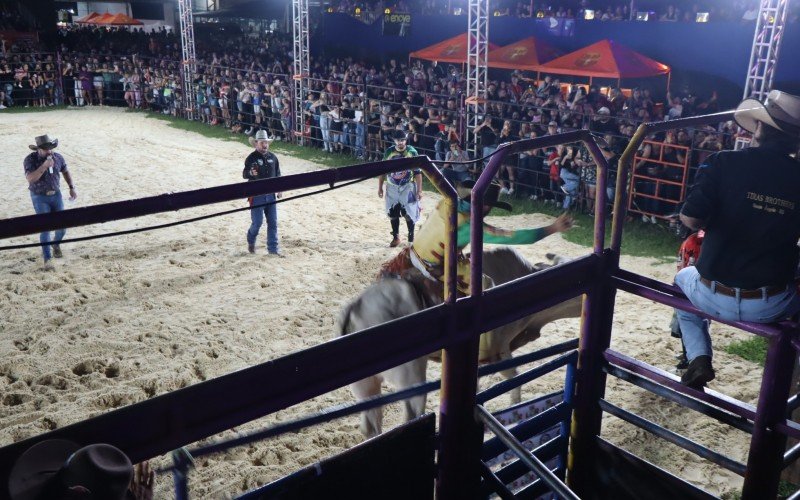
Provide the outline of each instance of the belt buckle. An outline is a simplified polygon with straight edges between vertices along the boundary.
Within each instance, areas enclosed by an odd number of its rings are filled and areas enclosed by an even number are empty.
[[[49,191],[45,192],[46,197],[47,196],[51,196],[55,194],[56,194],[57,191],[53,190],[54,191]]]

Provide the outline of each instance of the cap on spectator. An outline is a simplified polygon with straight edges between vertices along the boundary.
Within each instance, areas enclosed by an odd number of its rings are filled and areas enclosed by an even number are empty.
[[[597,113],[600,114],[606,115],[610,115],[610,111],[609,108],[605,107],[602,107],[598,109]]]

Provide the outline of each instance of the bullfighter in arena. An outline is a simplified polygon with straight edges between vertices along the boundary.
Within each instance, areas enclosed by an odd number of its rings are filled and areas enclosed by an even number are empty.
[[[419,218],[420,212],[419,204],[422,197],[422,174],[420,169],[413,169],[390,173],[379,178],[378,196],[385,199],[387,214],[390,219],[393,239],[390,244],[391,248],[400,245],[399,232],[399,219],[402,215],[406,222],[408,233],[408,243],[413,244],[415,225]],[[393,134],[394,145],[385,152],[383,160],[390,160],[396,158],[418,156],[416,149],[407,145],[407,135],[405,131],[395,130]],[[388,184],[384,194],[384,183]]]

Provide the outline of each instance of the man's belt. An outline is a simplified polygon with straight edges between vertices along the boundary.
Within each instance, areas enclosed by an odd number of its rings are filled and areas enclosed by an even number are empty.
[[[701,276],[699,281],[711,289],[720,294],[733,297],[738,296],[743,299],[753,299],[773,296],[785,292],[788,286],[770,286],[754,289],[742,289],[733,287],[729,287],[713,280],[709,280]]]
[[[52,191],[38,192],[33,192],[33,194],[41,196],[52,196],[58,193],[60,191],[56,190],[50,190]]]

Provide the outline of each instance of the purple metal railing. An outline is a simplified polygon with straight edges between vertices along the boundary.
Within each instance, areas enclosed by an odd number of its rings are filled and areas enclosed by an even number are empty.
[[[483,219],[483,197],[504,159],[508,155],[532,149],[544,148],[566,143],[583,142],[587,147],[597,166],[598,195],[595,201],[595,225],[594,256],[602,257],[605,226],[605,178],[608,171],[608,164],[588,130],[579,130],[558,135],[518,141],[501,145],[494,154],[473,188],[471,195],[471,297],[473,313],[478,320],[483,317],[482,285]],[[454,388],[464,396],[457,401],[459,405],[447,414],[442,414],[440,437],[443,449],[454,450],[452,454],[440,460],[440,478],[444,484],[452,485],[454,489],[450,490],[440,486],[438,493],[441,498],[467,498],[475,485],[468,481],[457,482],[458,474],[476,467],[479,448],[477,444],[462,437],[472,435],[477,424],[469,416],[476,403],[474,395],[477,382],[478,337],[473,335],[461,348],[457,361],[450,366],[443,366],[443,370],[447,369],[448,378],[458,384]],[[582,396],[576,403],[576,409],[585,395],[582,388],[596,373],[604,380],[599,364],[590,374],[586,369],[582,370],[580,360],[576,378],[576,392]],[[588,317],[582,319],[581,345],[585,346],[590,337]],[[583,311],[586,315],[589,297],[605,290],[597,288],[586,294]],[[610,337],[610,314],[606,321],[609,339]],[[475,478],[480,473],[476,470]]]
[[[722,322],[767,338],[769,344],[756,412],[747,411],[746,415],[754,424],[742,494],[742,500],[774,498],[777,492],[787,434],[794,436],[799,426],[795,423],[785,419],[792,371],[797,353],[795,348],[800,331],[797,325],[792,323],[774,325]],[[703,125],[732,119],[734,114],[731,110],[721,113],[656,123],[642,124],[637,131],[620,159],[612,229],[611,250],[618,255],[622,241],[622,229],[625,213],[623,198],[632,158],[646,135],[666,130]],[[684,298],[677,297],[677,291],[667,285],[621,270],[617,267],[613,281],[619,288],[651,300],[681,309],[703,314],[695,308]],[[671,377],[663,377],[648,365],[630,360],[627,369],[670,387],[744,416],[742,404],[710,391],[703,392],[683,387]],[[598,422],[601,416],[593,415]],[[607,351],[607,358],[613,354]]]
[[[439,499],[464,498],[476,491],[481,435],[471,415],[476,404],[478,333],[581,293],[585,294],[578,359],[569,474],[569,484],[578,495],[589,493],[602,415],[600,404],[605,388],[607,362],[681,393],[685,393],[753,422],[753,433],[742,498],[773,497],[782,463],[785,434],[800,436],[800,425],[785,419],[791,369],[799,343],[796,325],[733,324],[768,338],[770,344],[757,409],[711,391],[702,392],[680,386],[673,376],[609,350],[615,291],[619,288],[655,301],[691,311],[693,307],[668,285],[618,269],[624,214],[622,199],[630,158],[650,126],[643,124],[620,162],[611,249],[604,249],[605,179],[608,165],[589,132],[584,130],[501,145],[472,191],[472,288],[470,297],[455,302],[455,192],[426,158],[402,159],[179,193],[0,221],[0,238],[182,209],[261,194],[368,177],[420,166],[445,195],[450,209],[446,263],[446,304],[276,360],[155,398],[0,449],[0,471],[7,471],[21,452],[40,440],[64,436],[82,443],[102,441],[117,445],[137,462],[289,406],[444,347],[438,488]],[[598,166],[594,254],[485,293],[482,289],[482,198],[505,156],[521,151],[583,141]],[[656,130],[694,125],[727,119],[730,113],[712,115],[651,125]],[[284,379],[281,385],[257,383],[266,379]],[[224,396],[227,405],[208,405]],[[5,482],[7,472],[0,472],[0,482]]]

